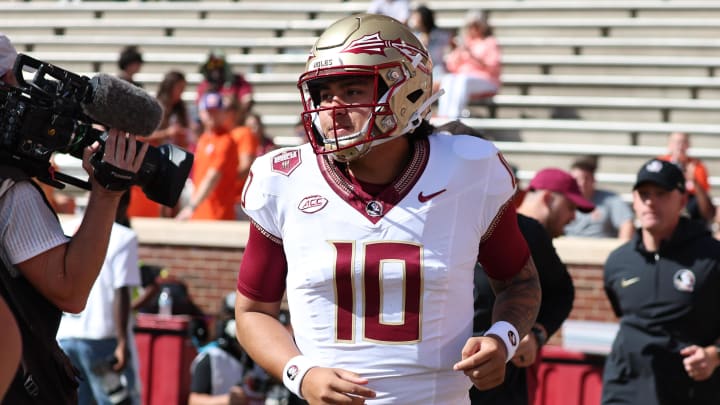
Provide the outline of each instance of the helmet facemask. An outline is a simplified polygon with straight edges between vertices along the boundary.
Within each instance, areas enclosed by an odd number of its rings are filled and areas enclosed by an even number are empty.
[[[368,152],[372,146],[389,137],[398,127],[388,100],[395,90],[405,82],[405,75],[399,63],[392,66],[345,66],[339,69],[326,69],[303,75],[299,80],[304,110],[302,115],[308,137],[318,155],[331,153],[337,161],[348,161],[356,159]],[[361,77],[367,78],[372,81],[373,94],[370,102],[361,104],[343,104],[334,102],[322,106],[320,102],[320,92],[323,85],[332,81],[350,80]],[[340,136],[325,131],[320,124],[319,114],[331,114],[333,123],[337,123],[339,114],[348,114],[357,109],[370,109],[368,118],[362,127],[354,133]],[[393,78],[394,82],[390,88],[383,75]]]

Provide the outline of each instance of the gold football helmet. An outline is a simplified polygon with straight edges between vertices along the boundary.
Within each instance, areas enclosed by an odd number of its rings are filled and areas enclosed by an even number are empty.
[[[304,111],[302,117],[306,133],[316,154],[332,154],[335,159],[341,161],[354,160],[368,152],[372,146],[413,131],[430,112],[430,106],[435,98],[431,97],[432,89],[432,63],[426,48],[405,25],[390,17],[372,14],[359,14],[340,19],[327,28],[313,46],[304,72],[300,77],[298,83],[302,98]],[[347,136],[338,137],[325,133],[318,122],[318,112],[325,110],[334,110],[339,107],[321,107],[318,88],[329,80],[349,77],[366,76],[374,79],[375,95],[373,104],[352,106],[372,108],[372,113],[362,130]]]

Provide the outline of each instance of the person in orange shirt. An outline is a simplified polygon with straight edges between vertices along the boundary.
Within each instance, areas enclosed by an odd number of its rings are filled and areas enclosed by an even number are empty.
[[[260,146],[260,142],[253,132],[252,128],[245,123],[244,125],[235,125],[238,119],[239,111],[238,105],[239,101],[235,95],[228,95],[223,97],[223,102],[227,102],[226,112],[228,125],[232,129],[230,134],[237,147],[238,162],[237,169],[237,173],[234,186],[236,219],[244,219],[246,218],[240,206],[240,201],[243,188],[252,164],[257,156],[257,152]]]
[[[193,179],[195,183],[195,188],[188,203],[175,218],[182,220],[235,220],[235,191],[234,187],[237,176],[238,158],[237,147],[230,134],[227,117],[227,107],[223,105],[223,98],[219,93],[209,92],[202,96],[199,106],[199,114],[204,130],[198,141],[195,154]]]
[[[162,205],[149,199],[143,192],[141,186],[133,185],[130,190],[131,199],[128,207],[127,214],[129,218],[140,217],[147,217],[156,218],[161,216]]]
[[[689,216],[694,219],[699,219],[709,222],[715,217],[715,208],[710,195],[710,187],[707,170],[705,166],[699,159],[693,158],[688,155],[688,150],[690,146],[689,134],[682,132],[674,132],[670,134],[668,144],[668,154],[658,157],[658,159],[671,162],[677,165],[683,171],[686,181],[685,188],[688,192],[688,202],[686,206]]]

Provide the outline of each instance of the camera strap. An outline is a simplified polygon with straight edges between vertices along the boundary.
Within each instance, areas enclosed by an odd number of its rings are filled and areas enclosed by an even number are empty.
[[[96,181],[106,189],[114,191],[121,191],[129,189],[131,185],[133,185],[136,177],[135,173],[121,169],[104,161],[95,159],[91,160],[94,170],[94,177]]]

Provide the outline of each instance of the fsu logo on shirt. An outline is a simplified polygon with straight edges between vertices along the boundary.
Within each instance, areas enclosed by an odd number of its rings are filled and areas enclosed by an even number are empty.
[[[691,270],[687,269],[681,269],[676,272],[673,277],[673,283],[676,289],[680,291],[689,292],[693,292],[696,279],[694,274]]]
[[[301,157],[299,149],[289,149],[281,152],[273,156],[271,160],[272,164],[271,171],[279,173],[288,176],[302,163]]]
[[[373,200],[367,203],[365,209],[368,216],[373,217],[379,217],[383,215],[383,207],[381,203]]]

